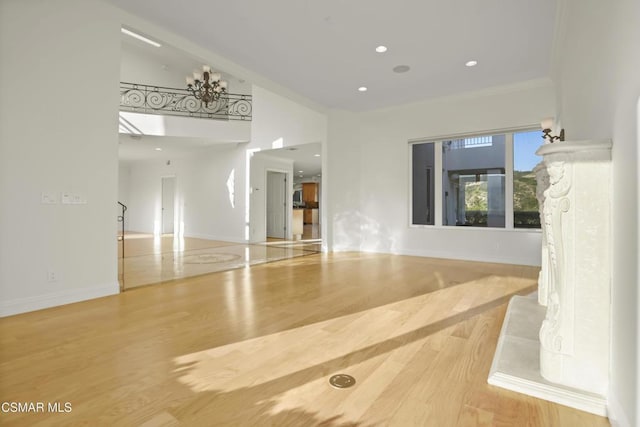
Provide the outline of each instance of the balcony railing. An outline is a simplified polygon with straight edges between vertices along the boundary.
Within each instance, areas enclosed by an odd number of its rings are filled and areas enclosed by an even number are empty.
[[[252,117],[252,95],[225,93],[217,100],[206,106],[199,100],[194,97],[189,90],[122,82],[120,82],[120,110],[125,111],[141,113],[191,117],[222,120],[239,120],[250,121]]]

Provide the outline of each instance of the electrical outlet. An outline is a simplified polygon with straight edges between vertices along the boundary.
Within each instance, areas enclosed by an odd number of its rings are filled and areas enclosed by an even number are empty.
[[[51,270],[47,272],[47,278],[48,282],[52,283],[57,281],[57,275],[55,271],[51,271]]]

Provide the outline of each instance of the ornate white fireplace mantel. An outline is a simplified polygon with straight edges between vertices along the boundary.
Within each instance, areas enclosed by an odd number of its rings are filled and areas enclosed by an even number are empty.
[[[608,386],[610,322],[611,232],[610,228],[611,160],[611,142],[607,140],[565,141],[543,145],[537,152],[544,160],[535,169],[537,180],[542,223],[542,259],[537,298],[515,296],[510,303],[501,334],[489,379],[489,383],[602,415],[606,414],[606,393]]]

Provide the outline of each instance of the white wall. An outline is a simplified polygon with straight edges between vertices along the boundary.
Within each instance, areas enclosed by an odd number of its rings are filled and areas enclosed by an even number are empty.
[[[323,143],[327,137],[327,117],[325,113],[302,105],[259,86],[254,85],[252,90],[253,98],[253,119],[251,125],[251,133],[252,137],[251,148],[269,149],[274,148],[280,148],[272,145],[275,141],[281,140],[284,147],[317,142]]]
[[[159,233],[161,218],[161,177],[176,176],[176,196],[175,229],[188,237],[195,237],[236,242],[244,242],[244,190],[245,144],[228,144],[194,152],[189,155],[175,158],[168,156],[150,160],[127,162],[130,173],[128,193],[129,197],[127,216],[129,230],[150,233]]]
[[[300,104],[254,84],[252,92],[253,96],[253,119],[251,123],[251,142],[247,148],[253,150],[262,151],[280,147],[273,144],[280,144],[284,147],[313,143],[320,143],[324,146],[327,140],[328,124],[328,118],[325,113]],[[266,232],[266,224],[264,220],[266,216],[266,206],[263,194],[258,191],[252,191],[250,205],[250,220],[251,224],[249,240],[253,242],[265,240]],[[284,168],[287,164],[280,162],[266,164],[251,162],[251,188],[265,188],[266,168]],[[285,170],[290,170],[288,165]],[[321,219],[321,224],[326,222]]]
[[[218,120],[150,114],[135,113],[121,111],[119,115],[119,125],[120,133],[138,135],[180,137],[206,138],[220,142],[248,142],[251,134],[251,121],[231,120]]]
[[[468,132],[483,132],[498,129],[535,125],[541,117],[553,115],[555,108],[555,93],[550,81],[535,81],[491,90],[364,113],[332,112],[327,151],[330,198],[328,205],[330,210],[329,240],[334,250],[359,250],[523,264],[540,265],[541,232],[534,230],[502,230],[474,228],[438,227],[409,227],[410,161],[408,140],[435,137]]]
[[[121,81],[125,82],[167,87],[186,89],[186,77],[191,75],[194,70],[201,70],[201,66],[207,62],[169,45],[163,40],[158,39],[163,46],[157,48],[148,46],[141,42],[127,36],[123,36],[120,69]],[[228,93],[251,94],[251,85],[238,79],[219,69],[216,63],[208,63],[214,71],[221,72],[223,80],[228,81]]]
[[[118,189],[117,200],[128,208],[129,202],[129,193],[130,185],[131,169],[128,163],[120,161],[118,171]],[[124,220],[124,225],[125,231],[130,231],[129,222],[129,214],[125,211]],[[116,230],[121,233],[122,230],[122,224],[118,221],[116,224]],[[122,208],[118,205],[119,210],[118,215],[122,214]]]
[[[131,172],[131,168],[129,163],[120,161],[118,171],[118,201],[128,206],[130,200]]]
[[[0,2],[0,195],[3,204],[0,225],[0,315],[7,315],[118,292],[117,273],[117,251],[115,229],[117,210],[117,136],[120,22],[113,10],[101,2],[90,0],[29,1],[9,0]],[[71,192],[82,197],[88,203],[76,205],[61,204],[60,192]],[[48,193],[57,204],[41,205],[42,192]],[[55,273],[55,281],[49,281],[49,272]]]
[[[638,204],[638,101],[640,97],[640,27],[640,3],[636,0],[618,0],[614,2],[604,2],[596,0],[562,0],[562,20],[560,27],[564,29],[564,36],[560,41],[557,70],[560,116],[569,140],[613,138],[613,206],[612,219],[613,225],[612,329],[611,380],[609,399],[610,417],[614,425],[640,425],[638,384],[640,380],[638,365],[638,290],[640,260],[638,255],[640,210]]]

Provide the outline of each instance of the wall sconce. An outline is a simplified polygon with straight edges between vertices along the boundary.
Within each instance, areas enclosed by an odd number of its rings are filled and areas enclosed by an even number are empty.
[[[543,134],[541,137],[550,143],[557,141],[565,141],[564,129],[561,129],[559,135],[552,135],[552,129],[554,125],[554,121],[553,118],[546,118],[541,121],[541,126]]]

